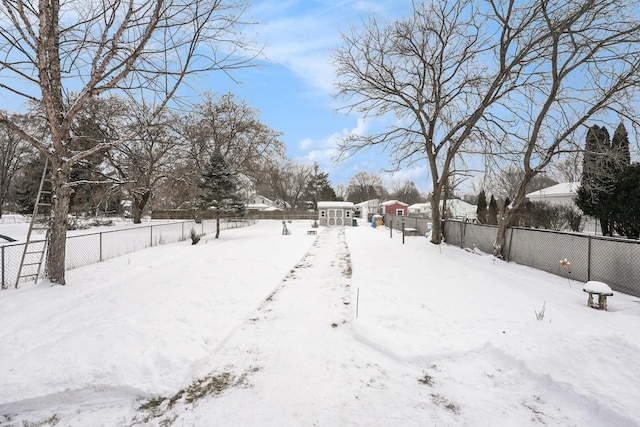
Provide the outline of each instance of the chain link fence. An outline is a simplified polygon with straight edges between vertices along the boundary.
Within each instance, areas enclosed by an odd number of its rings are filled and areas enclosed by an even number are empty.
[[[605,282],[616,291],[640,297],[640,241],[623,238],[614,238],[585,234],[547,230],[518,228],[508,228],[504,253],[506,260],[531,267],[582,282],[593,280]],[[476,248],[485,253],[492,254],[498,227],[452,220],[445,220],[443,230],[446,242],[464,248]],[[385,215],[385,224],[390,224],[399,231],[404,227],[416,228],[420,235],[424,235],[429,226],[431,219]],[[570,263],[568,267],[563,267],[559,262],[565,259]]]
[[[179,242],[190,238],[192,228],[197,234],[204,235],[213,233],[216,229],[216,223],[214,219],[200,222],[186,221],[138,226],[128,228],[76,235],[67,237],[65,264],[67,270],[100,262],[129,253],[155,246]],[[15,286],[25,243],[12,243],[0,247],[0,254],[2,289]],[[221,229],[237,228],[255,224],[257,220],[245,219],[226,218],[221,220]]]

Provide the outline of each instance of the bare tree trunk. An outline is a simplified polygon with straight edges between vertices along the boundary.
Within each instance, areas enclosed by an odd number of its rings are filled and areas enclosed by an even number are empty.
[[[220,217],[219,213],[216,213],[216,231],[215,238],[218,239],[220,234]]]
[[[142,214],[151,194],[152,193],[148,190],[143,193],[142,197],[138,197],[134,196],[132,204],[133,224],[140,224],[141,220]]]
[[[65,272],[66,242],[67,232],[67,218],[71,193],[71,189],[69,185],[69,171],[68,167],[53,167],[51,175],[53,195],[52,200],[52,208],[49,240],[46,261],[46,275],[51,283],[62,285],[66,285]]]
[[[611,221],[607,218],[600,218],[599,220],[601,227],[601,231],[603,236],[612,236],[612,232]]]
[[[537,172],[527,168],[514,198],[510,206],[505,206],[504,212],[499,219],[498,226],[498,230],[494,244],[494,250],[493,254],[498,258],[504,259],[504,252],[506,241],[506,231],[512,220],[513,216],[519,207],[525,200],[526,193],[528,184],[537,173]]]
[[[443,189],[434,182],[434,190],[432,196],[431,205],[432,227],[432,232],[431,243],[436,244],[440,244],[442,241],[442,233],[443,231],[441,225],[441,215],[439,203],[441,196],[441,190]]]

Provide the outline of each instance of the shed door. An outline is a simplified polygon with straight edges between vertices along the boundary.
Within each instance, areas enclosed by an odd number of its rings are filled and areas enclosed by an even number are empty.
[[[328,225],[331,226],[340,226],[344,225],[344,213],[343,209],[329,209],[328,212]]]

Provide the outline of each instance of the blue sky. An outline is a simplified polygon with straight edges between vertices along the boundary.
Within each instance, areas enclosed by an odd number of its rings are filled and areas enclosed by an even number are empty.
[[[349,30],[352,25],[358,26],[372,14],[381,22],[409,15],[412,3],[406,0],[373,1],[354,0],[254,0],[245,18],[259,23],[248,30],[254,32],[257,43],[263,45],[267,63],[259,67],[237,71],[232,74],[241,84],[235,84],[220,74],[207,82],[207,90],[220,94],[230,91],[261,112],[261,120],[275,130],[282,132],[288,156],[297,161],[307,163],[317,162],[321,170],[329,173],[332,185],[345,184],[359,171],[381,174],[383,168],[389,168],[388,155],[377,150],[361,154],[340,163],[334,163],[336,140],[345,133],[366,131],[373,123],[366,123],[354,114],[336,113],[337,104],[332,100],[334,73],[331,63],[331,53],[341,42],[340,33]],[[396,174],[395,179],[412,179],[421,191],[427,191],[430,186],[426,165],[406,169]],[[393,178],[385,176],[386,182]]]

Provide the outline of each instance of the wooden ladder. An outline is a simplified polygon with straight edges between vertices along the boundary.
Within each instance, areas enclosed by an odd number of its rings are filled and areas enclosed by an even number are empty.
[[[48,176],[50,172],[48,159],[46,159],[42,174],[31,220],[27,235],[15,285],[18,288],[19,283],[25,279],[33,279],[36,283],[40,275],[47,248],[49,238],[51,217],[52,195],[51,182]],[[42,234],[44,234],[44,238],[39,238]]]

